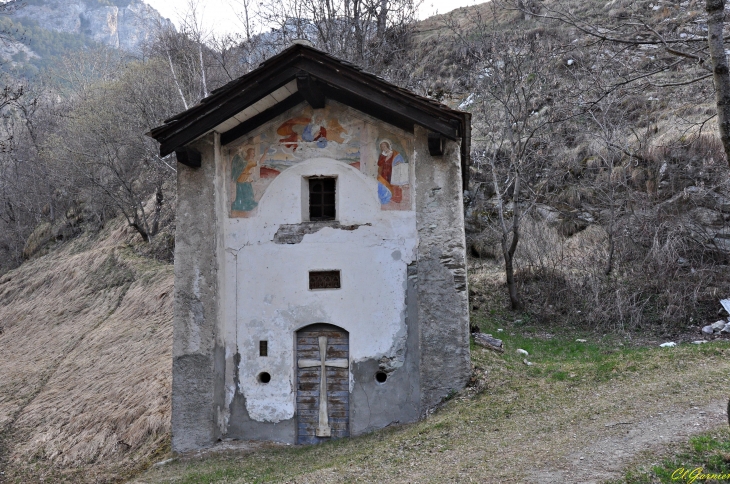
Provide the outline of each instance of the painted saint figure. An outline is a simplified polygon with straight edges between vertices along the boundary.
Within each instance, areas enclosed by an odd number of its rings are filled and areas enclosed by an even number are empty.
[[[393,180],[393,169],[399,165],[406,163],[404,159],[398,152],[393,150],[389,140],[381,140],[380,147],[381,152],[378,159],[378,194],[381,204],[385,205],[390,202],[399,203],[402,201],[402,189],[399,185],[404,184],[402,180]]]
[[[232,178],[236,183],[236,197],[231,206],[231,211],[250,211],[257,207],[257,203],[254,199],[254,193],[252,184],[253,180],[252,172],[257,165],[254,148],[247,148],[244,161],[239,154],[235,155],[232,161]]]
[[[284,122],[277,130],[277,134],[283,137],[279,140],[285,148],[290,149],[294,152],[298,147],[298,143],[301,139],[301,135],[298,128],[303,125],[307,125],[311,122],[311,118],[307,117],[294,117]]]
[[[321,121],[321,116],[315,115],[312,123],[308,124],[305,127],[302,134],[302,139],[307,142],[316,142],[318,148],[325,148],[327,145],[327,133],[325,123]]]

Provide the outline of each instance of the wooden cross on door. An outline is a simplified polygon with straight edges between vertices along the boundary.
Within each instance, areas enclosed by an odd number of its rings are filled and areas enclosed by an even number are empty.
[[[303,368],[320,367],[319,406],[319,416],[318,425],[315,435],[318,437],[331,437],[331,429],[329,423],[327,404],[327,390],[326,367],[342,368],[347,369],[349,364],[347,359],[340,359],[326,360],[327,340],[327,336],[319,336],[318,340],[319,344],[319,352],[320,360],[308,359],[298,359],[298,367]]]

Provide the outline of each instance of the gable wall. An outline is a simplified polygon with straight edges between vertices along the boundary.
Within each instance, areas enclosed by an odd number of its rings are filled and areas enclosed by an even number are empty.
[[[225,225],[226,272],[230,270],[229,281],[222,290],[226,329],[227,372],[226,377],[226,404],[219,417],[220,432],[231,437],[249,438],[254,434],[291,442],[295,437],[296,381],[293,334],[299,329],[313,323],[329,323],[349,331],[351,368],[351,433],[356,434],[397,421],[415,420],[419,413],[417,334],[413,333],[408,350],[409,325],[406,304],[408,267],[415,261],[417,240],[415,202],[410,192],[414,176],[413,136],[331,101],[325,109],[315,111],[303,104],[263,126],[223,152],[224,174],[229,203],[221,217]],[[312,176],[337,176],[337,226],[314,226],[306,221],[306,178]],[[401,166],[397,181],[391,172],[391,182],[398,183],[400,199],[384,192],[378,181],[379,144],[387,139]],[[317,290],[308,289],[308,273],[312,270],[341,270],[341,289]],[[375,372],[384,368],[390,376],[384,384],[375,383]],[[269,357],[259,357],[259,340],[268,341]],[[264,371],[272,376],[268,384],[259,383],[257,376]],[[361,402],[371,400],[373,406]]]
[[[194,170],[180,165],[176,275],[175,354],[173,392],[173,450],[186,450],[211,444],[220,437],[294,442],[296,434],[294,332],[311,323],[329,323],[350,332],[350,422],[353,435],[394,423],[415,421],[426,409],[466,383],[469,373],[468,330],[460,167],[458,142],[448,142],[445,156],[433,158],[427,152],[427,131],[417,127],[414,136],[341,105],[328,101],[328,108],[316,114],[304,104],[274,120],[229,147],[219,147],[217,135],[211,135],[196,144],[203,153],[203,167]],[[303,223],[303,181],[309,176],[337,176],[339,225]],[[379,144],[386,138],[408,168],[399,172],[400,202],[384,196],[378,181]],[[308,270],[341,270],[342,289],[309,291]],[[259,340],[269,341],[269,357],[258,357]],[[376,383],[374,374],[383,369],[390,375],[385,384]],[[256,378],[263,370],[271,374],[271,383],[263,384]],[[204,334],[205,345],[195,347],[188,342]],[[327,143],[311,138],[324,127]],[[307,124],[289,122],[308,118]]]
[[[416,137],[416,158],[415,163],[417,184],[416,197],[418,236],[418,312],[421,360],[419,365],[421,386],[421,406],[425,409],[430,408],[455,391],[464,387],[469,380],[471,369],[469,346],[469,319],[468,292],[466,276],[466,255],[460,151],[460,142],[446,141],[443,156],[431,157],[428,151],[426,130],[417,126],[415,131]]]

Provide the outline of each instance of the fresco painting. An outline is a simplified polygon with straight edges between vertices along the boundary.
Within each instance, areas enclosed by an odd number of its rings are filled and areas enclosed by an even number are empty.
[[[408,184],[408,166],[403,157],[398,151],[393,150],[392,143],[389,139],[384,139],[379,142],[380,152],[377,163],[378,169],[378,194],[381,204],[385,205],[391,202],[398,204],[402,202],[403,198],[403,191],[402,186]]]
[[[407,153],[412,153],[412,136],[383,130],[380,122],[368,119],[345,106],[329,101],[325,108],[315,110],[308,106],[303,106],[255,130],[249,138],[229,151],[230,169],[230,184],[229,193],[231,217],[250,217],[255,215],[258,203],[269,184],[283,171],[296,164],[311,158],[331,158],[345,163],[378,181],[378,196],[383,210],[412,210],[410,195],[410,166]]]
[[[346,106],[330,104],[323,109],[314,110],[308,106],[302,109],[297,115],[272,123],[274,130],[270,128],[266,131],[275,131],[267,134],[267,138],[273,140],[268,145],[268,153],[260,166],[280,172],[298,162],[317,157],[327,157],[346,162],[348,164],[360,162],[361,131],[364,126],[363,122],[348,115]]]
[[[231,161],[231,184],[233,185],[231,207],[231,214],[238,214],[235,216],[248,216],[244,215],[253,211],[258,205],[254,192],[253,183],[255,178],[254,173],[259,160],[264,158],[257,158],[255,146],[249,144],[237,152]]]

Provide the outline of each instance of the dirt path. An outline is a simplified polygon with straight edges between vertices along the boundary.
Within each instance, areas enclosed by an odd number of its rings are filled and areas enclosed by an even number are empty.
[[[644,420],[606,424],[606,434],[613,428],[619,428],[622,434],[605,436],[594,441],[581,451],[573,452],[541,469],[533,474],[534,482],[544,484],[560,482],[565,483],[598,483],[621,477],[625,469],[638,454],[647,451],[656,451],[668,444],[685,442],[694,434],[727,424],[726,401],[720,400],[701,407],[694,406],[690,408],[667,408],[659,414]]]
[[[184,459],[153,469],[135,482],[153,483],[182,481],[239,483],[250,482],[330,483],[363,482],[416,483],[470,482],[481,483],[598,483],[621,477],[628,466],[645,451],[657,451],[667,444],[687,442],[688,436],[726,425],[725,406],[730,389],[730,346],[725,343],[698,348],[686,344],[668,351],[651,350],[638,354],[620,354],[597,363],[573,363],[567,360],[558,364],[570,377],[555,380],[548,361],[527,368],[517,356],[474,350],[474,363],[484,370],[485,389],[469,389],[424,421],[326,445],[262,450],[244,454],[233,452],[191,460]]]

